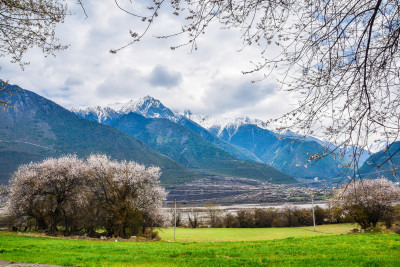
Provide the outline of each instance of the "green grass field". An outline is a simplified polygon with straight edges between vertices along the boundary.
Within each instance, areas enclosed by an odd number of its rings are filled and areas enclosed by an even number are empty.
[[[207,236],[211,241],[213,236],[217,239],[224,239],[227,235],[226,230],[232,231],[232,235],[242,239],[253,239],[256,234],[252,231],[257,230],[265,234],[270,234],[274,232],[277,239],[262,241],[206,242],[112,242],[35,237],[4,232],[0,232],[0,260],[80,266],[205,266],[258,266],[273,265],[286,266],[290,265],[321,266],[400,266],[400,235],[392,234],[338,234],[351,225],[333,226],[323,226],[325,232],[312,236],[302,236],[303,232],[312,232],[307,228],[244,229],[204,229],[202,235]],[[197,241],[205,241],[200,234],[194,234],[193,239]],[[167,229],[162,235],[165,239],[171,235],[171,229]],[[177,229],[187,231],[188,238],[191,229]],[[196,233],[201,229],[197,229],[192,231]],[[294,237],[283,238],[290,235]]]
[[[307,237],[328,235],[337,234],[343,234],[347,233],[352,229],[357,228],[357,226],[352,224],[337,224],[335,225],[325,225],[317,226],[317,232],[313,232],[313,227],[303,227],[281,228],[199,228],[195,229],[187,228],[177,228],[177,242],[213,242],[236,241],[257,241],[279,239],[294,237]],[[160,229],[159,234],[163,240],[174,240],[174,228],[169,228],[167,229]]]

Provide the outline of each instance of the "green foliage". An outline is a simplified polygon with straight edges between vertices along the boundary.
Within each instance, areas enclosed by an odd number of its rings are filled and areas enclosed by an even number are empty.
[[[400,235],[371,234],[337,235],[320,236],[263,241],[209,243],[182,243],[148,242],[144,243],[134,242],[113,242],[40,238],[4,234],[0,234],[0,260],[31,262],[75,266],[133,266],[137,265],[156,266],[224,266],[228,265],[239,266],[250,265],[258,266],[273,265],[286,266],[290,265],[323,266],[400,266]]]

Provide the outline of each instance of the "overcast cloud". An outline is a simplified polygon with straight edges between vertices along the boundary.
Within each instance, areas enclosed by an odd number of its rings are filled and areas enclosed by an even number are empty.
[[[31,63],[22,71],[17,64],[11,64],[8,58],[0,58],[1,76],[12,84],[17,84],[24,88],[38,93],[66,107],[100,105],[140,98],[149,95],[160,100],[167,106],[176,111],[190,110],[195,114],[213,114],[255,117],[265,119],[278,116],[289,109],[294,100],[276,90],[277,84],[273,77],[254,84],[250,82],[254,77],[241,75],[241,71],[251,69],[251,61],[259,56],[257,48],[250,48],[240,53],[236,51],[241,48],[240,32],[219,29],[220,25],[216,24],[209,27],[207,34],[198,41],[199,49],[191,53],[190,48],[185,47],[173,51],[168,47],[185,42],[180,38],[166,40],[153,38],[153,35],[169,33],[179,29],[180,18],[163,14],[159,16],[160,22],[155,25],[144,40],[115,54],[108,53],[110,49],[118,48],[130,41],[129,30],[140,32],[144,25],[137,20],[118,9],[113,1],[86,1],[85,7],[88,14],[87,19],[74,0],[70,0],[69,5],[76,14],[67,18],[64,24],[59,26],[57,30],[59,39],[71,46],[67,50],[58,52],[56,57],[46,57],[37,49],[31,50],[25,59]]]

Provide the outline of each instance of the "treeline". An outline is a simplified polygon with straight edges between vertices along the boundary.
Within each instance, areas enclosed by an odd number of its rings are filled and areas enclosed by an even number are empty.
[[[371,179],[355,180],[343,185],[335,191],[328,203],[328,208],[324,209],[316,205],[314,211],[315,221],[316,225],[338,223],[356,223],[363,229],[369,229],[376,228],[379,223],[383,223],[387,229],[400,229],[400,190],[399,186],[383,177],[376,179]],[[177,225],[182,224],[185,215],[187,218],[187,226],[192,228],[199,227],[253,228],[254,227],[285,227],[308,226],[313,225],[313,213],[311,208],[301,209],[291,204],[286,204],[280,209],[256,209],[252,210],[246,209],[235,212],[230,212],[224,213],[215,203],[208,203],[201,209],[187,209],[184,215],[180,210],[177,215]]]
[[[309,226],[313,226],[313,214],[311,208],[298,208],[292,204],[288,204],[279,209],[243,209],[236,212],[225,212],[216,206],[203,209],[189,209],[185,211],[181,210],[177,210],[177,226],[189,227],[193,228],[202,227],[225,228],[257,228],[280,227],[288,227]],[[316,225],[355,222],[351,219],[342,217],[337,210],[329,209],[325,209],[317,205],[314,210],[315,221]],[[175,221],[173,216],[172,225],[174,225]],[[174,216],[174,210],[171,215]]]
[[[112,237],[127,237],[146,234],[154,236],[151,231],[152,227],[162,226],[167,220],[168,216],[161,208],[166,195],[165,191],[159,184],[160,170],[156,167],[146,167],[137,163],[124,161],[120,162],[114,161],[104,155],[92,155],[85,160],[70,155],[59,158],[50,158],[40,163],[31,163],[20,167],[11,179],[7,199],[7,217],[2,221],[15,230],[23,230],[32,229],[52,234],[59,233],[66,235],[76,234],[96,237],[100,235]],[[96,231],[102,229],[101,234]]]

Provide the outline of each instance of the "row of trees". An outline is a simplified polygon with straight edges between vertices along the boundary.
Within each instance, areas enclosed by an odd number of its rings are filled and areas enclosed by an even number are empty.
[[[317,225],[332,223],[357,223],[364,229],[376,227],[378,222],[383,222],[389,229],[395,222],[400,223],[400,207],[395,205],[400,199],[400,188],[390,181],[384,178],[370,180],[358,180],[344,185],[335,191],[326,209],[316,206],[314,210],[315,221]],[[285,227],[308,226],[313,225],[313,214],[311,208],[299,208],[290,204],[286,204],[280,209],[266,209],[240,210],[235,213],[230,212],[226,213],[215,204],[207,203],[203,209],[189,209],[184,212],[178,209],[177,216],[177,226],[182,225],[186,215],[187,221],[187,226],[193,228],[206,226],[211,227],[244,228]]]
[[[148,167],[132,162],[127,161],[117,162],[104,155],[92,155],[85,160],[79,159],[75,156],[68,155],[57,159],[50,158],[40,163],[31,163],[20,167],[11,179],[7,206],[8,214],[17,220],[14,225],[28,227],[30,222],[35,229],[54,233],[61,230],[66,234],[86,234],[90,236],[97,236],[96,229],[103,228],[106,236],[114,236],[127,237],[144,233],[147,228],[161,226],[168,220],[168,215],[163,212],[162,204],[166,196],[164,189],[159,186],[160,169],[156,167]]]
[[[202,227],[225,228],[255,228],[284,227],[309,226],[313,225],[312,213],[310,209],[300,209],[290,204],[281,209],[245,209],[234,212],[229,212],[225,213],[217,208],[216,206],[208,208],[204,211],[196,210],[190,210],[186,212],[180,212],[178,216],[177,224],[184,227],[183,219],[186,214],[187,220],[187,226],[193,228]],[[342,220],[330,220],[330,214],[327,210],[317,207],[315,210],[317,224],[332,223],[342,222]]]

